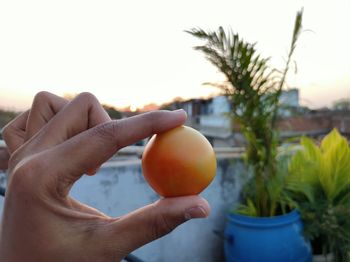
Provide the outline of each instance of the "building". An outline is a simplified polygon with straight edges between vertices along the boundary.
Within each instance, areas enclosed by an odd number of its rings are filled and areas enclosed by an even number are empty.
[[[192,99],[184,101],[177,101],[166,106],[169,109],[177,109],[182,108],[187,112],[188,118],[186,124],[195,128],[208,138],[207,139],[216,147],[235,146],[240,146],[244,144],[244,140],[243,135],[239,132],[232,132],[234,124],[232,120],[232,107],[228,97],[221,95],[206,99]],[[283,105],[280,113],[285,117],[291,116],[299,107],[299,93],[298,89],[291,89],[287,91],[283,91],[279,102]]]
[[[289,117],[293,115],[299,111],[301,107],[300,108],[299,99],[299,90],[295,88],[291,88],[293,89],[284,90],[281,94],[279,101],[279,102],[281,106],[279,111],[279,115],[285,117]]]
[[[287,138],[304,135],[317,139],[321,139],[327,134],[334,128],[337,128],[339,132],[349,140],[350,140],[350,110],[332,110],[324,109],[322,110],[313,110],[306,114],[302,115],[292,116],[287,118],[283,118],[279,120],[278,124],[278,128],[281,132],[281,137],[285,139]]]

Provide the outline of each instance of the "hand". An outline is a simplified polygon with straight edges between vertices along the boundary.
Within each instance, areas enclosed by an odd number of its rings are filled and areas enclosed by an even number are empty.
[[[154,203],[121,217],[112,218],[93,208],[85,205],[70,197],[69,192],[74,183],[85,173],[91,174],[120,149],[153,134],[173,128],[184,123],[187,117],[183,111],[156,111],[117,121],[112,121],[92,94],[82,93],[70,102],[47,92],[41,92],[35,97],[31,109],[19,116],[5,127],[3,134],[10,153],[8,186],[5,201],[0,237],[0,253],[1,261],[15,262],[32,261],[38,262],[43,261],[118,261],[137,248],[168,233],[188,219],[208,216],[210,208],[207,202],[198,196],[161,199]]]
[[[1,148],[0,146],[0,170],[6,170],[8,166],[9,154],[6,148]]]

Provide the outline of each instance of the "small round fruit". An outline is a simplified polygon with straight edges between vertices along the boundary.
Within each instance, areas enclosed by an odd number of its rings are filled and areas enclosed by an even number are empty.
[[[214,178],[216,174],[216,159],[214,151],[211,145],[205,137],[199,132],[192,128],[184,126],[181,126],[165,132],[154,135],[150,140],[146,146],[142,158],[142,164],[143,174],[146,180],[157,193],[165,197],[173,197],[198,194],[208,186]]]

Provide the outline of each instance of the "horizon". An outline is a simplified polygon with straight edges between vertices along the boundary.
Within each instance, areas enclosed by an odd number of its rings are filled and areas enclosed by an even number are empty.
[[[167,101],[163,103],[155,103],[151,102],[140,107],[135,107],[131,105],[123,106],[125,107],[120,107],[106,103],[100,102],[102,106],[110,107],[120,112],[146,112],[159,109],[163,106],[166,106],[173,103],[178,102],[186,102],[190,101],[194,99],[207,100],[219,96],[226,96],[225,94],[217,93],[219,94],[214,94],[206,96],[198,97],[185,98],[181,97],[176,97],[171,100]],[[300,96],[299,98],[299,106],[302,107],[307,108],[311,110],[320,110],[327,109],[331,110],[333,107],[333,103],[332,106],[314,107],[310,107],[301,103],[300,102]],[[12,108],[5,108],[0,106],[0,110],[19,113],[30,108],[17,109]],[[65,94],[61,96],[70,100],[79,94]],[[346,101],[350,100],[349,98],[341,98],[334,102],[341,101]],[[287,92],[294,89],[297,89],[300,94],[300,90],[298,88],[291,88],[283,91]]]
[[[17,0],[4,2],[0,11],[0,31],[4,39],[0,44],[0,71],[3,75],[0,79],[0,108],[19,111],[29,108],[35,93],[45,90],[61,96],[87,91],[96,95],[100,102],[118,108],[139,108],[152,103],[159,105],[170,102],[178,96],[186,99],[206,97],[219,93],[217,89],[202,85],[206,82],[219,82],[225,79],[199,52],[192,49],[199,42],[184,31],[196,27],[206,30],[215,30],[220,26],[232,29],[250,42],[257,42],[258,51],[265,57],[271,57],[271,66],[281,69],[289,46],[296,12],[304,7],[303,32],[297,45],[294,59],[297,65],[297,73],[290,72],[287,82],[290,87],[297,87],[300,91],[300,104],[313,109],[331,106],[334,101],[345,98],[350,98],[350,58],[350,37],[345,34],[346,26],[350,21],[347,11],[350,7],[350,1],[338,0],[330,4],[317,1],[279,1],[275,0],[259,1],[232,1],[222,0],[214,2],[202,1],[167,3],[157,0],[148,2],[136,1],[120,3],[110,0],[98,3],[80,0],[72,1],[65,0],[55,3],[38,0],[32,1]]]

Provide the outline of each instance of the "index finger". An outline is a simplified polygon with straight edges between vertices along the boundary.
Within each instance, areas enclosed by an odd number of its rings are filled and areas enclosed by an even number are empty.
[[[45,153],[45,163],[64,163],[64,165],[60,164],[54,168],[57,170],[52,170],[52,166],[49,168],[61,178],[52,181],[65,181],[63,185],[54,185],[61,193],[68,194],[69,187],[85,172],[101,165],[120,149],[126,146],[157,133],[163,132],[181,125],[185,123],[186,119],[186,113],[182,110],[175,111],[155,111],[116,121],[107,122],[79,134],[75,136]]]

